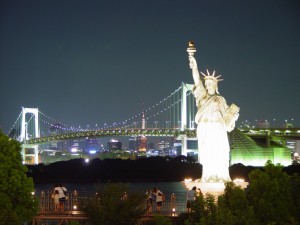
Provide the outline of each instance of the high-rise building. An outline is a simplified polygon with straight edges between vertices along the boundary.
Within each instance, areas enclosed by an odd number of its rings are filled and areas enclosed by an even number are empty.
[[[143,135],[139,136],[138,137],[138,150],[142,152],[146,152],[147,148],[147,137]],[[145,119],[144,112],[142,112],[142,128],[143,130],[146,129],[146,123]]]
[[[145,152],[147,149],[147,137],[143,135],[142,135],[138,137],[138,150],[141,151]]]

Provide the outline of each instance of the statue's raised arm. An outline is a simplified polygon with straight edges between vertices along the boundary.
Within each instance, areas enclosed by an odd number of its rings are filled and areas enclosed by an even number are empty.
[[[199,86],[199,85],[203,86],[203,84],[200,78],[200,76],[196,60],[194,56],[194,54],[196,51],[196,49],[193,42],[191,40],[188,45],[187,51],[189,55],[189,63],[191,70],[192,68],[192,73],[195,85],[195,86]]]

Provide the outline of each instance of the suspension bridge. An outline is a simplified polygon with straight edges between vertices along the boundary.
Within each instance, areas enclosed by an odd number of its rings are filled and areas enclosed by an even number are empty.
[[[39,145],[55,141],[59,141],[75,139],[121,136],[137,136],[142,135],[156,137],[173,137],[181,141],[181,154],[186,155],[190,152],[198,153],[198,149],[189,147],[188,140],[196,140],[196,125],[194,120],[197,109],[192,91],[193,85],[182,83],[180,87],[178,88],[167,97],[137,114],[122,121],[105,124],[101,127],[89,128],[83,128],[71,126],[64,123],[49,116],[37,108],[23,108],[13,125],[8,135],[22,143],[22,153],[24,164],[27,158],[32,158],[35,164],[39,163],[38,156],[40,152]],[[300,139],[300,129],[290,127],[269,129],[270,128],[257,128],[245,126],[241,129],[236,129],[230,134],[231,144],[231,164],[239,162],[252,165],[265,163],[266,156],[285,165],[291,163],[290,151],[286,148],[286,140],[290,139],[295,140]],[[274,142],[277,148],[274,151]],[[264,146],[260,145],[263,141]]]

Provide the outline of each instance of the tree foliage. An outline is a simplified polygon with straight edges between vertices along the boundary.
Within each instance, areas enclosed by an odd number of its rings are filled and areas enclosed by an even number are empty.
[[[249,175],[250,183],[247,194],[248,201],[253,207],[255,214],[258,218],[259,224],[292,224],[295,219],[295,215],[293,215],[293,212],[296,207],[293,200],[292,191],[292,187],[290,177],[283,171],[283,167],[280,165],[274,165],[270,160],[265,164],[264,170],[256,170],[252,171]]]
[[[22,164],[21,151],[20,143],[12,139],[5,135],[0,131],[0,191],[0,225],[14,224],[19,225],[26,221],[30,221],[37,211],[38,205],[37,199],[32,194],[34,190],[34,185],[32,179],[27,177],[26,173],[28,168]]]
[[[186,215],[186,213],[181,216],[185,218],[185,225],[272,225],[293,225],[300,224],[300,180],[299,176],[288,176],[283,170],[282,165],[275,165],[269,160],[262,170],[256,169],[250,172],[249,177],[249,184],[248,189],[244,190],[237,186],[232,182],[226,182],[225,187],[224,194],[220,196],[216,202],[211,195],[201,196],[197,197],[195,203],[192,207],[192,212]]]
[[[125,185],[111,183],[106,185],[103,191],[98,193],[98,197],[89,199],[83,203],[84,207],[83,209],[88,215],[92,224],[103,225],[116,225],[114,224],[123,225],[128,225],[135,224],[140,217],[145,214],[145,196],[137,193],[131,193],[125,198],[125,191],[127,194],[127,189]]]
[[[249,205],[245,191],[238,186],[236,186],[233,182],[225,183],[225,190],[223,195],[218,198],[218,205],[217,224],[230,225],[248,225],[257,224],[252,207]]]

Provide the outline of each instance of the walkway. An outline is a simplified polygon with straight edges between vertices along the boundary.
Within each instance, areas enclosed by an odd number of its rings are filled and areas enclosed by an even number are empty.
[[[89,219],[85,212],[78,210],[80,208],[79,204],[81,200],[87,198],[87,196],[78,196],[77,192],[75,191],[67,195],[69,196],[64,207],[64,211],[54,211],[54,205],[53,200],[50,192],[42,192],[40,198],[40,205],[38,214],[33,218],[33,225],[61,225],[68,224],[72,221],[76,221],[83,225],[89,225],[88,221]],[[185,212],[186,208],[186,204],[182,202],[179,203],[175,202],[163,202],[160,214],[164,216],[169,217],[173,220],[177,219],[179,214]],[[154,219],[153,215],[155,215],[156,210],[156,206],[157,205],[153,204],[152,212],[151,215],[146,215],[141,218],[138,225],[142,225],[146,223],[150,220]]]

